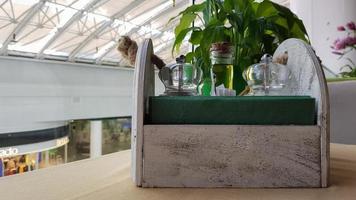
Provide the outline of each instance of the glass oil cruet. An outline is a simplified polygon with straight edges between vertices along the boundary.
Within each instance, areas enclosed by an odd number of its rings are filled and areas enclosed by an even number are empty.
[[[192,96],[197,95],[197,87],[200,83],[202,74],[201,69],[196,67],[189,63],[185,63],[185,57],[186,56],[182,55],[176,59],[176,63],[169,66],[166,66],[161,69],[159,73],[159,77],[164,85],[165,87],[165,91],[163,95],[174,96]]]
[[[251,90],[250,91],[249,95],[288,95],[288,86],[290,85],[292,76],[291,71],[287,65],[272,62],[272,56],[266,54],[261,58],[261,62],[250,66],[243,72],[243,76]]]
[[[211,75],[213,82],[213,86],[214,90],[215,88],[223,85],[224,87],[225,88],[233,90],[233,71],[234,51],[234,47],[231,43],[225,42],[216,42],[218,43],[213,43],[210,49],[210,57],[212,65],[211,71]]]

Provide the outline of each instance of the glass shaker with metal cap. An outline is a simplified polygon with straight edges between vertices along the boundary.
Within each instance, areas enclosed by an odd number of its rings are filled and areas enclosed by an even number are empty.
[[[250,91],[249,95],[288,95],[287,86],[290,84],[292,75],[290,70],[287,65],[272,62],[272,56],[266,54],[261,58],[261,62],[254,64],[250,66],[243,72],[243,76],[251,90]]]
[[[159,76],[165,87],[164,95],[175,96],[191,96],[197,94],[197,87],[201,80],[202,73],[200,68],[195,67],[195,66],[189,63],[185,63],[185,57],[186,56],[182,55],[176,59],[176,63],[169,66],[166,66],[161,69],[159,73]]]

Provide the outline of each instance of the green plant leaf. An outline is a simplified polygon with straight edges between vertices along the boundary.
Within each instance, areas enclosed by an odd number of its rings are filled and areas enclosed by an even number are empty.
[[[198,12],[202,12],[205,8],[206,6],[206,2],[202,2],[204,3],[192,5],[186,8],[186,9],[182,11],[177,15],[169,19],[168,23],[169,23],[178,17],[183,15],[186,14],[193,14]]]
[[[289,29],[288,23],[287,19],[281,17],[277,15],[272,16],[268,17],[267,16],[267,20],[271,23],[273,23],[283,27],[286,29]]]
[[[270,1],[264,1],[260,3],[255,4],[257,5],[256,16],[257,17],[267,17],[277,15],[278,13],[277,9],[275,8],[274,7]]]
[[[189,32],[193,30],[194,29],[196,28],[194,27],[190,27],[180,31],[176,36],[173,46],[172,50],[172,54],[173,54],[175,50],[176,51],[178,52],[183,41]]]
[[[196,14],[188,13],[186,14],[185,14],[181,17],[180,22],[176,28],[175,27],[175,31],[174,31],[176,36],[183,30],[187,29],[188,28],[192,25],[192,23],[195,19],[196,18]]]
[[[292,37],[297,38],[299,38],[306,41],[307,43],[308,41],[306,39],[306,33],[301,30],[297,23],[294,23],[292,28],[290,32]]]
[[[201,40],[203,37],[203,32],[200,30],[194,30],[193,32],[192,30],[191,38],[190,36],[189,42],[194,45],[196,45],[200,44]]]
[[[232,12],[227,15],[227,18],[229,22],[233,27],[235,30],[236,31],[241,33],[241,35],[244,31],[243,26],[243,18],[242,13],[238,13]]]
[[[224,3],[224,5],[223,5],[225,9],[226,12],[231,12],[234,8],[234,4],[232,0],[225,0]]]
[[[192,5],[186,8],[185,10],[181,12],[181,14],[188,13],[192,13],[201,12],[206,6],[206,2],[202,2],[204,3],[196,4]]]
[[[185,57],[185,61],[188,63],[192,63],[193,61],[194,56],[194,52],[190,52],[188,53],[187,53]]]
[[[201,41],[200,46],[204,49],[209,49],[211,44],[214,42],[225,41],[229,41],[229,37],[226,33],[226,28],[223,23],[217,19],[212,19],[214,20],[211,20],[207,27],[202,31],[203,36],[201,37],[205,39]]]
[[[201,47],[199,46],[197,47],[196,47],[194,51],[194,55],[197,57],[201,57],[202,55],[201,51]]]
[[[304,37],[303,38],[299,38],[301,39],[308,43],[310,43],[309,37],[305,27],[302,21],[303,20],[301,20],[294,15],[296,19],[295,18],[295,23],[298,27],[299,31],[303,33]]]
[[[295,32],[294,35],[294,36],[307,42],[309,42],[308,35],[304,26],[301,20],[292,12],[287,8],[276,3],[271,2],[271,3],[276,10],[278,10],[280,16],[284,17],[287,21],[288,25],[288,28],[291,29],[291,32]]]
[[[206,24],[208,24],[212,15],[211,10],[211,1],[213,0],[206,0],[205,8],[202,11],[204,22]]]

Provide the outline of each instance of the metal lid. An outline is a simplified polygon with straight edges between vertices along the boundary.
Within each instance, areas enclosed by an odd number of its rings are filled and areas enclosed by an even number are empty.
[[[176,62],[179,63],[185,63],[185,56],[184,55],[180,55],[180,56],[176,58]]]
[[[210,52],[216,54],[214,55],[218,54],[222,54],[224,55],[227,54],[231,54],[229,55],[233,54],[234,50],[234,46],[230,43],[226,42],[216,42],[218,43],[214,43],[211,45]]]

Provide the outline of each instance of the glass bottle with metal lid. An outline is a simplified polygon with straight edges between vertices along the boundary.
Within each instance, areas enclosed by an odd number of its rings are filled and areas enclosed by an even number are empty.
[[[212,65],[211,72],[214,88],[215,88],[222,85],[226,88],[231,89],[233,89],[233,73],[234,51],[234,46],[231,44],[227,42],[219,42],[217,43],[213,43],[210,49],[210,56]]]
[[[185,63],[185,56],[181,55],[180,57],[176,58],[176,64],[171,64],[173,65],[163,67],[159,72],[159,76],[165,87],[165,91],[164,95],[177,96],[189,96],[197,94],[197,87],[201,80],[201,69],[196,67],[189,63]]]
[[[243,76],[251,90],[250,91],[249,95],[288,95],[288,85],[290,85],[292,76],[291,71],[288,66],[277,63],[272,62],[272,56],[266,54],[261,58],[261,62],[250,66],[243,72]]]

